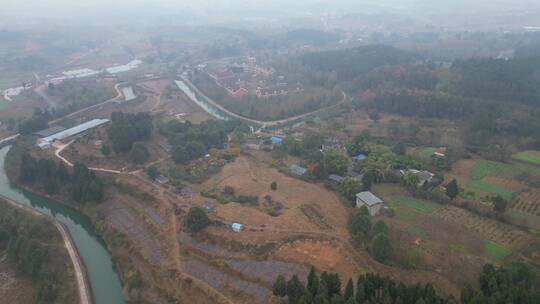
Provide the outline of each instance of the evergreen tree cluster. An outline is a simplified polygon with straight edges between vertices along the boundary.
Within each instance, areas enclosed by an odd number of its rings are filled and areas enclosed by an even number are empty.
[[[479,288],[475,289],[469,286],[463,289],[459,301],[452,297],[440,297],[431,284],[424,284],[407,285],[373,273],[362,274],[355,284],[350,278],[343,291],[340,279],[338,274],[323,272],[319,278],[312,266],[305,287],[300,281],[297,275],[293,275],[288,281],[280,274],[273,283],[273,294],[278,297],[283,298],[287,297],[290,304],[411,304],[442,304],[446,303],[479,304],[517,303],[524,304],[540,303],[539,279],[536,273],[528,265],[521,263],[515,263],[505,267],[497,267],[490,264],[485,265],[479,277]]]
[[[65,261],[55,259],[51,254],[55,249],[42,244],[50,240],[56,232],[54,226],[45,221],[39,220],[30,220],[27,216],[16,210],[12,210],[8,206],[4,206],[3,210],[0,214],[0,251],[7,250],[7,256],[11,264],[15,266],[17,271],[22,275],[30,278],[37,285],[36,296],[36,303],[57,303],[57,297],[62,283],[56,271],[63,270]],[[55,268],[60,266],[60,270]]]
[[[383,221],[378,221],[373,227],[369,213],[366,207],[364,206],[352,214],[349,223],[349,230],[354,241],[360,245],[367,246],[371,255],[379,262],[387,262],[392,256],[394,252],[393,247],[389,238],[388,235],[389,230],[387,226]]]
[[[151,135],[153,128],[152,118],[149,113],[140,112],[135,114],[131,113],[113,112],[111,115],[111,124],[108,130],[108,135],[112,143],[113,150],[117,153],[126,153],[131,150],[135,142],[147,140]]]
[[[172,157],[175,162],[181,164],[185,164],[190,161],[205,155],[210,148],[222,148],[227,140],[227,135],[231,132],[238,126],[238,122],[220,121],[208,121],[198,124],[193,124],[189,121],[184,123],[174,120],[166,123],[160,126],[160,133],[166,136],[172,147]]]
[[[313,266],[309,273],[305,287],[300,281],[297,275],[293,275],[288,281],[280,274],[273,283],[273,294],[278,297],[282,298],[287,297],[289,304],[369,304],[388,303],[403,304],[407,303],[416,304],[431,304],[456,303],[455,299],[449,298],[445,299],[437,295],[434,289],[430,284],[406,286],[402,283],[398,283],[388,278],[375,274],[370,273],[360,276],[355,285],[352,279],[348,280],[343,291],[339,274],[323,272],[319,278]]]
[[[40,130],[48,128],[48,122],[51,118],[51,114],[47,111],[39,108],[35,108],[32,116],[21,122],[18,127],[20,134],[25,135],[31,134]]]
[[[104,183],[82,163],[75,163],[72,174],[62,162],[58,164],[49,159],[41,159],[37,160],[29,154],[22,154],[19,170],[19,181],[27,185],[37,184],[41,185],[48,194],[66,193],[70,194],[73,200],[81,203],[102,201],[104,194]]]

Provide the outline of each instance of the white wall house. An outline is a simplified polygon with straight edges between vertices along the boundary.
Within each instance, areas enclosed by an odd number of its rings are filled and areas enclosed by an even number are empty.
[[[361,208],[362,206],[366,206],[369,212],[370,216],[374,216],[379,214],[381,209],[384,205],[384,202],[379,198],[372,193],[368,191],[364,191],[366,192],[361,192],[356,195],[356,208]]]

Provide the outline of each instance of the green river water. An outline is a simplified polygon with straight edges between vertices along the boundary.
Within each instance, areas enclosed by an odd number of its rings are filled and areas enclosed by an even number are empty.
[[[17,188],[10,185],[4,169],[4,163],[6,155],[10,147],[0,149],[0,194],[22,204],[29,206],[42,213],[54,216],[57,220],[66,225],[77,247],[81,257],[86,267],[92,291],[93,298],[95,304],[121,304],[125,303],[123,297],[121,283],[114,269],[111,258],[103,242],[96,234],[93,226],[88,217],[76,210],[52,200],[43,197]]]

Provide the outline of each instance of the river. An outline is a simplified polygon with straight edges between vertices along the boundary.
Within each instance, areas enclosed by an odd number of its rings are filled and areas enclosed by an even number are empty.
[[[92,294],[95,304],[121,304],[125,303],[122,293],[122,287],[119,278],[113,268],[113,264],[110,256],[103,242],[95,232],[94,228],[88,217],[74,209],[54,201],[26,191],[18,189],[10,185],[4,169],[4,164],[6,155],[10,147],[0,149],[0,193],[5,196],[21,204],[27,205],[40,212],[52,216],[62,223],[66,225],[78,249],[80,255],[86,267],[90,284],[92,288]]]

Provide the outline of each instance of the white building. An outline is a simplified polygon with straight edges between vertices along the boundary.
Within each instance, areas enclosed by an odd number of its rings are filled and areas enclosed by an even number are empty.
[[[361,192],[356,195],[356,208],[361,208],[362,206],[366,206],[369,212],[370,216],[374,216],[379,214],[382,207],[383,207],[384,203],[383,201],[372,193],[368,191],[364,191],[366,192]]]

